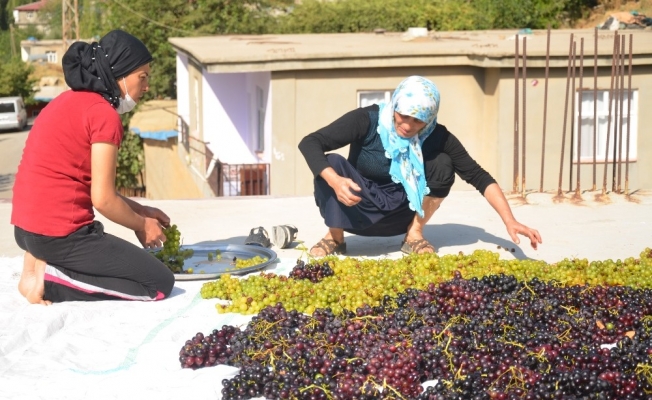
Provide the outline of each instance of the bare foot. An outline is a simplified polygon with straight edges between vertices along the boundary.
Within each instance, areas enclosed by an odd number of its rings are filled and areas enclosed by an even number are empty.
[[[46,265],[45,261],[34,258],[30,253],[26,253],[25,256],[23,269],[18,286],[19,292],[27,299],[29,303],[33,304],[52,305],[51,301],[43,299],[44,293],[44,278]]]

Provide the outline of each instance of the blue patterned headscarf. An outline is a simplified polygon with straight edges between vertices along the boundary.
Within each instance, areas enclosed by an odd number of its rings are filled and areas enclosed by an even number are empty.
[[[380,136],[385,152],[386,157],[391,159],[390,174],[394,182],[402,184],[407,194],[411,209],[423,217],[422,200],[430,191],[426,184],[422,151],[421,146],[426,139],[433,131],[437,123],[437,115],[440,103],[440,93],[433,82],[423,77],[417,76],[410,76],[401,82],[395,90],[389,103],[380,103],[379,122],[377,131]],[[409,139],[404,138],[398,135],[395,128],[394,112],[413,117],[427,124],[417,135]]]

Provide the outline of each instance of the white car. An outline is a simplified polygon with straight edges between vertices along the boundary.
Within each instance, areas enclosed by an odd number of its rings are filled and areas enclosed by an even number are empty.
[[[27,124],[27,113],[22,97],[0,97],[0,130],[17,130],[22,131]]]

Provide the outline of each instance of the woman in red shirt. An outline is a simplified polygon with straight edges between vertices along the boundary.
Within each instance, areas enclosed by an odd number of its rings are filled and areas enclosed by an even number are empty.
[[[23,270],[18,289],[30,303],[49,304],[62,301],[115,299],[132,300],[157,300],[169,296],[174,284],[174,275],[163,263],[141,248],[105,232],[102,223],[95,220],[94,209],[113,222],[132,229],[145,249],[160,247],[165,240],[163,228],[170,225],[170,218],[159,209],[142,205],[115,192],[115,183],[118,149],[123,137],[123,128],[119,114],[131,111],[149,88],[148,81],[152,56],[140,40],[123,31],[113,30],[96,43],[75,42],[63,57],[64,76],[71,89],[55,98],[39,115],[28,137],[15,180],[11,222],[14,226],[16,243],[25,251]]]

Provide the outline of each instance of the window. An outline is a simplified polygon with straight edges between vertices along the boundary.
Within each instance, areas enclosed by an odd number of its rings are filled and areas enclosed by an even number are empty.
[[[627,144],[628,124],[630,137],[629,142],[629,161],[636,160],[637,155],[638,101],[638,90],[632,90],[629,96],[626,90],[623,95],[622,116],[617,118],[616,112],[620,113],[620,103],[616,101],[620,99],[620,93],[615,91],[611,103],[611,120],[609,138],[609,148],[606,152],[607,131],[609,123],[609,90],[597,90],[597,136],[596,161],[613,161],[614,149],[620,148],[622,160],[627,158]],[[582,115],[581,128],[581,141],[580,160],[584,162],[593,162],[594,130],[594,94],[592,90],[582,91],[581,111]],[[577,123],[579,116],[579,107],[575,116],[576,132],[578,132]],[[574,147],[574,160],[577,160],[577,138]],[[618,134],[618,142],[614,144],[614,133]],[[629,120],[627,116],[629,103],[631,106]],[[617,127],[618,121],[622,121],[621,126]]]
[[[56,51],[46,51],[47,62],[50,63],[57,63],[57,55]]]
[[[265,106],[264,91],[260,87],[256,86],[256,116],[257,120],[256,143],[256,151],[260,152],[264,151],[264,146],[265,134],[264,130],[265,114]]]
[[[31,21],[32,20],[34,19],[34,12],[32,11],[28,11],[27,14],[27,19]]]
[[[378,91],[358,91],[358,107],[364,107],[384,101],[389,102],[391,98],[392,90],[382,90]]]

